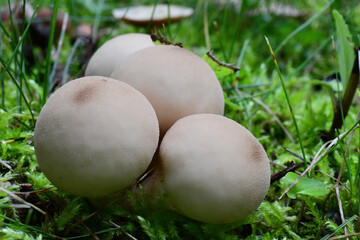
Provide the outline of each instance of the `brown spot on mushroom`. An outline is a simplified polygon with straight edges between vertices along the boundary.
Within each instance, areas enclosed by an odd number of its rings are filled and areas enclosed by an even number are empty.
[[[159,176],[163,182],[163,188],[167,195],[167,203],[173,210],[181,213],[193,219],[209,223],[219,224],[235,222],[245,218],[258,207],[266,195],[269,188],[270,166],[266,153],[259,142],[247,129],[236,122],[223,116],[212,114],[194,114],[178,120],[166,133],[161,143],[159,153],[163,173]]]
[[[250,154],[250,158],[252,161],[259,162],[259,163],[263,161],[261,160],[266,157],[266,155],[263,148],[259,147],[260,146],[257,140],[256,139],[252,139],[251,144],[252,151],[251,149]]]
[[[95,94],[96,90],[96,86],[94,85],[88,85],[76,92],[74,98],[74,102],[78,104],[81,104],[85,102],[91,98]]]
[[[144,95],[127,84],[113,79],[97,76],[90,76],[68,82],[52,94],[42,109],[39,115],[34,132],[34,142],[35,152],[39,166],[52,183],[60,190],[77,195],[90,198],[100,198],[122,190],[131,185],[148,167],[158,145],[159,137],[159,127],[155,112],[151,105]]]
[[[98,81],[99,82],[94,82],[93,84],[89,84],[85,86],[81,89],[76,92],[75,91],[74,101],[75,103],[80,104],[81,104],[91,99],[92,98],[94,98],[98,88],[102,86],[98,86],[104,84],[105,84],[109,81],[107,79],[103,78]]]

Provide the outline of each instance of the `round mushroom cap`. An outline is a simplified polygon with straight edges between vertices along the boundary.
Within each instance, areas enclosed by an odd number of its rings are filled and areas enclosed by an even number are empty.
[[[154,44],[150,36],[151,35],[136,33],[130,33],[128,34],[120,35],[106,42],[94,53],[89,62],[85,71],[85,76],[102,76],[109,77],[115,68],[120,64],[131,54],[141,49],[148,47],[154,46]]]
[[[91,198],[102,197],[123,189],[129,185],[146,170],[158,145],[159,133],[158,123],[155,112],[151,105],[141,93],[125,83],[105,77],[94,76],[92,77],[85,77],[69,82],[57,90],[48,100],[42,109],[36,124],[34,136],[35,150],[37,160],[41,169],[52,183],[61,190],[77,195]]]
[[[163,177],[162,181],[170,203],[175,210],[193,219],[209,223],[220,224],[234,222],[245,218],[258,207],[267,194],[270,183],[270,167],[266,152],[256,138],[246,129],[235,121],[222,116],[211,114],[197,114],[180,119],[170,128],[164,137],[160,146],[160,161]]]
[[[127,83],[142,92],[150,102],[156,111],[160,126],[160,135],[163,136],[168,129],[179,119],[189,115],[201,113],[210,113],[223,115],[224,109],[224,100],[222,88],[215,74],[208,64],[200,57],[188,50],[179,47],[167,45],[160,45],[140,50],[127,58],[126,62],[118,66],[111,75],[111,77]]]
[[[130,24],[137,26],[141,26],[146,27],[151,22],[151,26],[160,26],[164,24],[168,24],[170,18],[172,23],[179,21],[184,18],[187,18],[193,15],[194,10],[192,8],[182,7],[177,5],[171,4],[170,5],[166,4],[156,4],[158,5],[140,6],[136,6],[128,8],[114,9],[112,13],[115,19],[118,19]]]

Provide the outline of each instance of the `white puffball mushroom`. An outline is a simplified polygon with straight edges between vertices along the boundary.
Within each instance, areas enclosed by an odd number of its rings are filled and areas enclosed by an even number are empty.
[[[172,4],[157,4],[155,5],[144,5],[115,9],[112,12],[115,19],[123,21],[129,24],[137,26],[147,27],[150,23],[152,27],[163,27],[161,26],[166,25],[170,22],[172,23],[177,22],[184,18],[188,18],[193,15],[194,11],[193,9]]]
[[[267,194],[270,183],[270,170],[269,161],[265,151],[256,138],[246,129],[235,121],[222,116],[211,114],[197,114],[180,119],[170,128],[164,137],[160,146],[160,178],[153,184],[161,184],[165,192],[168,198],[170,205],[175,210],[193,219],[204,222],[218,224],[234,222],[245,218],[258,207]]]
[[[149,34],[133,33],[128,34],[121,35],[111,39],[106,42],[99,48],[97,50],[90,59],[85,72],[85,76],[102,76],[109,77],[115,68],[125,60],[128,56],[137,51],[144,48],[154,46],[154,44]]]
[[[224,111],[224,100],[222,88],[214,72],[208,64],[200,57],[188,50],[179,47],[167,45],[160,45],[158,46],[150,47],[140,50],[129,56],[125,62],[117,67],[111,75],[111,77],[127,83],[142,92],[155,109],[160,125],[160,135],[163,136],[168,129],[179,119],[189,115],[201,113],[210,113],[223,115]]]
[[[159,129],[156,114],[151,105],[141,93],[127,84],[110,78],[95,76],[81,78],[69,82],[57,90],[48,100],[41,111],[36,124],[34,135],[35,152],[40,168],[52,183],[61,190],[69,193],[90,198],[96,198],[106,196],[123,189],[136,180],[146,169],[150,163],[158,145],[159,135]]]

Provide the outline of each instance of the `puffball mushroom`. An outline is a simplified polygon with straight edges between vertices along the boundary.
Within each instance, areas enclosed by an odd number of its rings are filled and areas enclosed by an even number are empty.
[[[118,9],[113,9],[112,13],[115,19],[120,20],[132,25],[146,27],[151,23],[151,27],[167,25],[170,21],[172,23],[177,22],[184,18],[188,18],[193,15],[194,11],[193,9],[172,4],[155,4],[157,5],[143,6],[139,6],[129,7]]]
[[[150,35],[138,33],[130,33],[128,34],[120,35],[106,42],[94,53],[89,62],[85,71],[85,76],[90,76],[92,75],[109,77],[115,68],[120,64],[131,54],[143,48],[154,46],[154,44],[150,36]]]
[[[129,185],[144,172],[150,163],[158,145],[159,133],[159,127],[155,112],[151,105],[141,93],[125,83],[105,77],[94,76],[85,77],[69,82],[57,90],[48,100],[42,109],[37,121],[34,134],[35,152],[40,167],[51,182],[62,191],[90,198],[102,197],[121,190]]]
[[[175,210],[193,219],[209,223],[221,224],[234,222],[245,218],[258,207],[268,192],[270,181],[270,166],[265,150],[255,137],[246,129],[235,121],[222,116],[211,114],[197,114],[180,119],[168,130],[161,143],[159,152],[160,160],[160,179],[154,184],[163,184],[163,189],[167,196],[170,203]]]
[[[168,129],[179,119],[186,116],[199,113],[210,113],[223,115],[224,109],[224,99],[221,86],[215,74],[208,64],[200,57],[188,50],[179,47],[167,45],[160,45],[142,49],[129,56],[125,62],[117,67],[111,75],[111,77],[127,83],[142,92],[155,109],[160,125],[160,135],[163,136]]]

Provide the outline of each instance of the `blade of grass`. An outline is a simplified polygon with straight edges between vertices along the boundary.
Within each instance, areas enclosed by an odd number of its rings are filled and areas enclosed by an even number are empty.
[[[104,0],[99,0],[97,4],[97,8],[96,10],[94,22],[92,32],[92,40],[94,44],[97,41],[98,37],[98,31],[101,18],[101,15],[104,3]]]
[[[276,68],[278,73],[279,77],[287,102],[293,121],[296,131],[298,140],[299,142],[303,157],[304,163],[305,168],[307,168],[307,161],[305,151],[303,145],[302,140],[298,126],[293,109],[284,83],[280,69],[277,63],[277,61],[275,55],[273,51],[270,43],[267,37],[265,35],[265,39],[269,48],[271,54]]]
[[[326,5],[310,18],[296,29],[285,38],[279,45],[275,50],[274,53],[277,54],[280,49],[285,45],[286,45],[288,41],[292,39],[293,37],[304,29],[317,19],[319,17],[333,4],[335,0],[330,0]]]
[[[12,42],[14,41],[12,37],[8,31],[6,29],[2,22],[0,20],[0,27],[6,36],[11,39],[11,43]]]
[[[228,55],[231,59],[232,53],[233,55],[234,47],[236,42],[239,41],[239,37],[242,28],[240,26],[243,14],[242,8],[243,4],[243,1],[239,1],[239,9],[236,9],[237,12],[238,10],[236,22],[236,26],[235,29],[236,29],[234,37],[231,38],[232,40],[230,44],[230,47]],[[247,39],[246,41],[248,41]]]
[[[25,71],[24,66],[25,66],[24,53],[24,46],[25,46],[22,42],[20,49],[21,49],[18,56],[19,57],[19,61],[20,63],[18,64],[19,68],[17,75],[18,75],[18,80],[20,87],[21,92],[23,88],[23,76],[24,76],[23,72]],[[22,111],[22,107],[21,94],[18,93],[18,112],[21,113]],[[26,18],[25,14],[23,14],[22,19],[22,31],[26,30],[25,29],[26,23]],[[22,12],[25,13],[26,1],[27,0],[23,0],[22,7]]]
[[[289,74],[284,78],[287,79],[288,79],[293,76],[298,72],[306,67],[313,58],[319,54],[319,52],[323,50],[331,41],[331,37],[327,37],[329,38],[322,42],[322,43],[316,50],[312,52],[310,56],[305,59],[307,60],[304,61],[295,69]]]
[[[236,67],[240,69],[241,69],[241,66],[243,58],[245,54],[246,48],[247,48],[250,41],[247,39],[245,40],[239,55]],[[237,71],[236,73],[236,77],[239,77],[240,71]]]
[[[54,40],[55,30],[57,18],[57,14],[59,6],[59,0],[54,0],[55,2],[53,9],[52,16],[51,26],[50,31],[49,40],[46,54],[45,69],[43,88],[42,105],[44,105],[47,99],[48,91],[49,93],[49,79],[51,64],[51,53]]]
[[[69,68],[71,64],[74,54],[78,47],[82,42],[81,38],[77,38],[72,48],[68,58],[67,58],[65,67],[63,73],[62,83],[60,84],[64,85],[67,81],[67,74],[69,70]]]
[[[20,222],[6,216],[0,213],[0,217],[5,219],[9,222],[8,223],[4,222],[0,223],[6,225],[6,226],[25,231],[31,232],[35,232],[54,239],[64,239],[48,233],[44,232],[42,229],[29,225],[24,224]]]
[[[63,40],[65,36],[66,28],[68,22],[69,14],[67,13],[65,13],[63,18],[63,22],[60,36],[56,53],[56,59],[53,66],[52,71],[49,78],[49,83],[51,87],[53,85],[53,81],[55,74],[58,62],[59,62],[60,53],[63,45]]]
[[[328,234],[319,240],[325,240],[329,239],[332,236],[337,232],[340,230],[349,223],[353,221],[357,218],[356,214],[355,216],[353,216],[347,220],[347,221],[340,225],[339,226],[333,233],[329,234]]]
[[[208,15],[208,1],[205,1],[204,4],[204,14],[203,19],[204,25],[204,29],[205,43],[207,51],[211,51],[210,39],[209,32]]]
[[[4,78],[5,72],[7,72],[16,85],[19,90],[21,88],[9,70],[10,65],[15,56],[16,56],[19,49],[24,40],[26,35],[33,20],[38,9],[39,5],[37,5],[32,16],[23,33],[9,60],[8,61],[6,65],[0,57],[0,61],[1,63],[4,67],[4,71],[1,73],[0,78],[2,80],[2,84],[4,82]],[[32,117],[33,124],[35,125],[35,121],[34,116],[28,101],[27,100],[24,93],[21,90],[20,93],[24,99],[30,113]],[[3,108],[5,107],[3,104]]]
[[[220,49],[224,58],[224,61],[227,62],[228,62],[228,58],[226,54],[224,46],[220,36],[221,34],[220,35],[220,30],[217,22],[215,20],[213,23],[215,30],[215,35],[216,33],[217,40],[219,44]]]
[[[6,71],[9,75],[12,80],[15,84],[18,90],[19,89],[20,94],[24,100],[27,107],[31,115],[31,118],[33,123],[33,127],[35,127],[35,117],[33,113],[30,105],[28,100],[27,99],[27,98],[24,93],[20,88],[20,86],[16,79],[15,78],[9,70],[5,68],[5,69],[4,73]],[[0,62],[3,66],[4,64],[1,58],[0,57]]]
[[[155,12],[158,2],[158,0],[155,0],[153,5],[153,9],[151,15],[150,21],[147,26],[146,31],[148,33],[149,33],[151,29],[154,16]]]
[[[0,81],[1,93],[2,94],[1,101],[1,106],[4,106],[5,104],[5,90],[4,79],[4,75],[1,75]],[[3,44],[0,44],[0,59],[2,59],[3,55]],[[0,39],[2,39],[3,32],[2,28],[3,26],[1,22],[0,23],[1,28],[0,31]]]
[[[11,27],[11,28],[13,31],[13,39],[17,39],[19,34],[19,30],[17,26],[17,25],[14,24],[13,13],[11,6],[11,4],[10,0],[8,0],[8,4],[9,14],[11,16],[9,16]]]
[[[168,20],[168,24],[166,29],[167,29],[166,33],[166,37],[171,40],[173,40],[173,38],[171,28],[171,10],[170,12],[171,3],[170,5],[171,1],[169,0],[167,2],[167,8]]]

